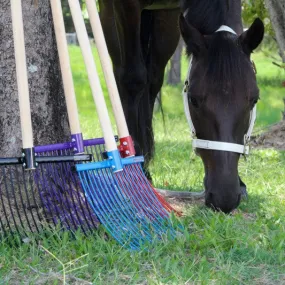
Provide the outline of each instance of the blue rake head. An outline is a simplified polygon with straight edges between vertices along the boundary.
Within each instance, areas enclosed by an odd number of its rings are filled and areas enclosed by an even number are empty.
[[[129,197],[133,204],[136,209],[144,214],[151,222],[155,228],[157,233],[161,234],[162,233],[170,232],[173,237],[176,234],[169,218],[169,213],[157,197],[154,192],[152,186],[146,177],[142,169],[141,163],[144,159],[140,157],[133,158],[135,157],[127,159],[123,159],[123,163],[127,165],[124,166],[124,171],[117,172],[114,176],[118,184],[123,191],[126,196]],[[103,154],[105,151],[104,144],[99,144],[95,146],[90,146],[86,148],[86,152],[92,154],[93,159],[96,161],[101,161],[104,159]]]
[[[170,234],[173,238],[176,234],[170,219],[169,214],[157,198],[144,175],[143,174],[140,163],[143,161],[143,157],[132,157],[123,159],[119,158],[119,161],[124,167],[123,171],[115,171],[118,169],[115,163],[118,159],[110,159],[93,163],[77,164],[76,168],[79,174],[84,191],[93,209],[100,221],[118,242],[125,245],[127,240],[130,247],[136,249],[140,248],[145,241],[150,242],[157,238],[159,239],[164,235]],[[119,154],[115,152],[108,153],[108,157],[116,158]]]
[[[123,246],[136,250],[146,247],[147,243],[154,241],[154,232],[150,222],[144,214],[140,212],[135,208],[130,200],[121,190],[115,179],[111,170],[109,169],[94,170],[80,171],[79,175],[83,189],[88,200],[97,217],[109,233]]]
[[[161,203],[153,191],[153,190],[143,171],[140,163],[136,163],[124,166],[124,171],[119,172],[114,174],[115,179],[126,196],[129,197],[132,202],[138,211],[139,211],[149,219],[155,229],[155,232],[160,235],[168,233],[167,234],[174,238],[176,235],[176,231],[170,219],[169,213]]]

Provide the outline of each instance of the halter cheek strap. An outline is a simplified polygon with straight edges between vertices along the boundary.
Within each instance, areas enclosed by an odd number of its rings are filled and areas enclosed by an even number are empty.
[[[192,66],[192,59],[191,57],[188,70],[187,77],[183,91],[183,95],[184,109],[193,140],[192,144],[194,149],[198,148],[203,149],[215,150],[222,151],[233,152],[246,155],[249,154],[249,146],[248,146],[253,129],[256,117],[256,105],[250,113],[250,118],[249,127],[247,132],[244,137],[244,145],[239,144],[217,141],[202,140],[196,138],[196,132],[191,116],[189,108],[188,94],[189,84],[188,79],[189,79]],[[223,25],[215,32],[229,32],[236,35],[233,29],[227,26]]]

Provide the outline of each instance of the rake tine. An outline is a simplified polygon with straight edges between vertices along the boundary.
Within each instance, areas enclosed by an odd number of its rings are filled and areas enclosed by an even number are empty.
[[[98,149],[97,147],[92,147],[91,149],[91,153],[96,154],[97,159],[99,160],[101,155],[103,151],[102,147],[103,147],[102,145],[98,145]],[[131,200],[127,198],[124,194],[119,191],[118,192],[119,197],[124,197],[119,201],[122,203],[124,203],[126,199],[129,201]],[[114,181],[114,177],[113,174],[109,171],[105,169],[106,170],[101,170],[109,176],[109,179],[113,179]],[[142,212],[141,209],[135,208],[141,212]],[[123,171],[119,173],[124,173],[124,171]],[[137,214],[133,212],[132,214],[135,214],[133,215]],[[151,219],[148,219],[148,221],[151,221]],[[118,186],[120,185],[118,184],[117,184]],[[90,151],[90,148],[89,149]]]
[[[141,203],[137,204],[137,208],[142,210],[146,216],[147,215],[152,221],[153,225],[154,225],[156,230],[159,234],[161,233],[165,233],[170,232],[174,235],[174,230],[169,218],[169,214],[165,211],[165,213],[161,213],[159,208],[155,206],[155,201],[143,193],[140,195],[140,191],[145,191],[144,187],[136,187],[136,185],[138,185],[136,181],[128,188],[132,188],[132,192],[130,192],[128,196],[131,197],[132,202],[137,201]],[[123,183],[125,184],[126,180],[133,180],[133,177],[128,177],[126,173],[127,173],[127,170],[123,177],[119,178],[120,179],[124,181]],[[123,185],[123,189],[127,189],[127,187]],[[116,175],[117,177],[120,175]],[[137,191],[137,193],[134,192]]]
[[[127,171],[129,166],[125,166],[124,171],[120,172],[119,173],[114,175],[121,189],[122,189],[132,202],[138,211],[144,213],[144,214],[153,224],[157,230],[158,233],[166,231],[163,228],[161,223],[159,223],[159,218],[161,215],[158,211],[154,211],[151,215],[151,211],[147,211],[141,206],[145,206],[145,204],[142,199],[141,200],[139,196],[134,197],[134,193],[136,193],[141,190],[142,189],[140,189],[142,185],[136,181],[133,183],[131,183],[132,179],[130,176],[128,178],[128,171]],[[168,213],[163,209],[164,213],[164,217],[168,217]],[[100,145],[99,148],[102,154],[103,149],[103,145]]]
[[[46,214],[49,221],[51,219],[55,227],[57,226],[58,220],[61,221],[59,213],[59,210],[57,206],[57,200],[56,195],[52,195],[53,191],[51,186],[50,188],[48,181],[40,177],[44,176],[43,171],[43,167],[41,164],[35,173],[35,179],[38,186],[40,196],[42,203],[46,209],[47,210],[47,214]]]
[[[16,230],[19,235],[21,235],[21,232],[19,228],[18,227],[18,223],[16,222],[14,214],[12,209],[13,209],[11,204],[11,200],[9,198],[8,186],[7,182],[6,175],[4,175],[4,182],[6,190],[6,192],[8,203],[9,208],[12,219]],[[11,186],[13,193],[14,191],[13,180],[11,180]],[[8,216],[6,216],[9,227],[10,227],[9,219]],[[10,171],[10,179],[12,174],[11,171],[11,170],[9,167]],[[28,224],[29,224],[28,218],[27,220]],[[17,169],[16,170],[17,172]],[[4,206],[5,208],[5,205]],[[12,233],[12,230],[11,231]]]
[[[87,233],[87,231],[92,231],[92,228],[97,228],[98,226],[98,221],[96,226],[94,220],[97,219],[94,213],[91,213],[91,210],[85,197],[80,195],[81,192],[75,189],[80,189],[78,182],[75,178],[75,174],[71,172],[71,167],[64,164],[62,167],[64,174],[62,174],[66,177],[69,177],[69,188],[70,190],[67,189],[68,193],[71,193],[71,196],[75,207],[76,209],[78,204],[79,206],[79,210],[81,214],[79,219],[79,223],[82,228],[84,228],[84,224],[88,225],[87,226],[87,229],[83,229],[84,233],[88,234]]]
[[[70,215],[69,214],[70,218],[69,220],[66,216],[70,211],[71,207],[69,199],[64,195],[65,189],[65,183],[62,183],[61,178],[61,176],[58,167],[60,167],[60,165],[55,165],[49,164],[47,165],[48,169],[48,172],[53,175],[51,180],[50,178],[50,184],[53,190],[53,192],[58,198],[60,202],[61,207],[59,207],[59,214],[63,223],[63,226],[66,222],[68,225],[68,227],[71,231],[71,229],[76,228],[76,218],[74,215]],[[57,168],[56,170],[53,168]],[[66,183],[66,178],[65,181]]]
[[[28,193],[27,184],[25,177],[24,169],[22,169],[23,177],[24,177],[23,186],[25,191],[28,207],[29,210],[30,208],[30,212],[31,214],[32,220],[36,228],[37,232],[40,232],[39,227],[38,229],[37,223],[35,219],[34,214],[32,210]],[[33,187],[32,186],[30,190],[33,194],[33,189],[32,189]],[[31,173],[27,173],[27,177],[29,174]],[[32,232],[34,231],[30,228]],[[24,208],[26,207],[23,204]],[[25,216],[26,214],[26,212],[25,210]],[[28,217],[26,216],[27,217],[27,221],[28,219]],[[29,224],[30,226],[30,223]]]
[[[3,210],[4,215],[8,226],[9,228],[9,230],[12,234],[12,230],[9,220],[6,210],[6,208],[3,195],[4,191],[1,194],[1,199]],[[2,182],[4,182],[2,185],[4,184],[4,186],[6,194],[6,195],[8,194],[7,190],[8,192],[6,180],[5,167],[0,167],[2,168],[3,176],[2,174],[3,180]],[[8,203],[10,203],[9,200]],[[13,219],[13,216],[12,217]],[[17,228],[16,229],[17,231]]]
[[[129,166],[126,166],[124,173],[119,173],[115,175],[122,188],[130,198],[134,204],[137,209],[145,214],[151,221],[155,228],[158,233],[163,233],[168,230],[172,230],[171,226],[165,223],[169,221],[167,212],[161,213],[160,209],[155,204],[155,200],[148,196],[143,194],[142,191],[145,191],[145,187],[136,178],[130,175]]]
[[[69,193],[73,202],[74,207],[77,214],[79,223],[85,233],[92,230],[92,225],[90,224],[93,224],[93,228],[96,228],[98,225],[95,224],[94,221],[96,217],[94,213],[91,214],[90,207],[87,203],[86,198],[81,196],[80,197],[80,192],[75,190],[75,186],[77,186],[77,189],[80,189],[77,182],[74,178],[75,178],[74,173],[71,173],[71,167],[64,164],[62,166],[63,176],[69,178],[69,189],[67,189],[67,193]],[[88,229],[84,229],[84,224],[86,224]],[[86,205],[81,204],[83,203],[82,198],[84,198],[85,204]],[[84,205],[87,208],[85,209],[84,210]]]
[[[49,211],[53,217],[55,223],[56,225],[55,215],[65,228],[72,230],[76,230],[80,227],[84,234],[85,234],[98,226],[98,221],[94,213],[91,213],[91,209],[83,195],[81,188],[78,184],[79,182],[76,174],[72,170],[73,164],[69,163],[60,163],[58,164],[49,164],[41,165],[42,169],[41,171],[42,175],[40,176],[37,169],[36,172],[37,175],[36,180],[40,189],[43,184],[46,196],[48,197],[44,197],[42,192],[41,195],[44,205],[49,208]],[[69,149],[64,151],[59,149],[57,151],[45,152],[42,155],[47,155],[58,156],[72,153],[72,149]],[[55,212],[51,209],[55,209]],[[85,203],[83,204],[83,199]]]
[[[135,198],[133,194],[139,191],[141,184],[136,181],[134,183],[130,183],[130,180],[127,174],[129,172],[125,169],[118,174],[114,174],[115,180],[117,180],[119,186],[132,202],[139,213],[143,214],[146,219],[151,223],[154,228],[156,233],[160,236],[163,233],[165,233],[170,230],[173,235],[173,230],[169,223],[165,226],[168,217],[168,213],[163,207],[161,211],[154,209],[153,211],[153,206],[149,210],[144,210],[142,206],[148,203],[144,201],[137,195]],[[102,160],[102,154],[104,151],[103,145],[96,146],[87,148],[88,153],[92,153],[96,158],[97,161]],[[149,203],[153,203],[150,199]],[[124,181],[125,183],[121,182]]]
[[[7,166],[5,167],[0,167],[2,174],[3,179],[0,188],[0,197],[1,195],[0,206],[1,206],[3,215],[6,220],[6,224],[4,219],[1,220],[1,226],[4,234],[8,234],[5,228],[9,227],[8,228],[11,235],[15,230],[18,236],[28,235],[26,231],[27,226],[30,232],[40,232],[41,226],[39,222],[41,219],[37,206],[35,194],[34,194],[29,173],[25,172],[21,166]],[[34,205],[30,204],[29,193],[31,194],[31,200]],[[5,206],[5,194],[7,203]],[[36,209],[34,214],[33,209]],[[28,189],[31,188],[31,191]]]
[[[52,209],[54,209],[58,220],[60,221],[61,225],[65,227],[70,230],[76,228],[76,224],[74,215],[69,215],[70,218],[67,217],[67,214],[71,208],[69,200],[60,192],[64,192],[64,183],[57,185],[61,182],[57,175],[59,175],[58,170],[54,170],[55,166],[51,165],[52,164],[47,164],[42,167],[42,176],[41,181],[39,181],[40,184],[44,184],[46,185],[45,189],[48,194],[51,198],[47,199],[49,203],[48,207],[49,207],[51,211],[51,215],[54,216]],[[47,173],[48,173],[48,177],[51,177],[51,179],[46,180]],[[56,184],[51,181],[53,178],[57,184]],[[44,174],[44,173],[43,168],[48,171]],[[67,211],[63,208],[67,207]],[[43,196],[43,201],[45,198]],[[52,218],[55,220],[55,217]],[[65,178],[65,182],[67,182]],[[54,223],[57,224],[57,222]]]
[[[105,179],[100,179],[100,176],[98,176],[100,182],[102,186],[106,189],[105,193],[98,192],[101,196],[101,198],[109,204],[109,211],[112,211],[112,207],[116,207],[118,209],[115,212],[120,219],[121,216],[123,222],[121,226],[124,228],[127,225],[130,230],[131,234],[137,235],[137,230],[135,227],[133,230],[133,223],[136,223],[136,219],[137,213],[133,211],[132,205],[129,205],[128,200],[125,196],[123,196],[119,188],[116,184],[114,180],[111,172],[107,170],[102,170],[100,171]],[[147,231],[148,229],[147,225],[143,222],[140,226],[140,230],[142,229]],[[151,241],[151,235],[146,232],[145,234],[148,240]],[[113,189],[108,187],[107,183],[113,185],[114,185]],[[94,171],[93,176],[94,178]]]
[[[0,229],[3,231],[0,231],[1,239],[1,241],[3,237],[7,236],[7,232],[6,232],[4,224],[2,220],[2,213],[0,216],[0,224],[1,228]],[[0,189],[0,196],[2,196],[1,191],[1,186]]]
[[[89,182],[87,179],[86,174],[84,173],[82,178],[86,183],[85,182],[86,188],[85,188],[87,195],[88,200],[92,196],[92,200],[91,204],[93,209],[100,220],[101,222],[107,230],[119,243],[123,243],[121,237],[121,232],[119,228],[118,226],[117,228],[116,219],[118,222],[119,218],[119,216],[118,218],[115,211],[115,213],[111,211],[110,210],[109,205],[105,205],[105,204],[101,202],[102,198],[102,197],[98,195],[96,191],[90,191],[89,186],[88,188]],[[129,246],[137,248],[138,245],[135,244],[131,241]],[[100,187],[95,184],[95,182],[92,182],[97,186],[95,187]],[[90,177],[88,177],[89,181]],[[129,240],[129,238],[126,239]]]
[[[141,166],[136,164],[131,165],[124,166],[124,171],[114,174],[114,176],[121,187],[120,187],[130,199],[138,211],[143,212],[144,214],[151,222],[159,235],[168,231],[170,231],[174,236],[174,230],[170,222],[169,218],[169,214],[166,210],[161,204],[152,190],[148,188],[149,183],[147,179],[142,180],[145,176],[140,174],[136,175],[135,168],[141,169]],[[99,145],[99,149],[103,152],[103,145]],[[147,194],[143,195],[145,191]]]
[[[16,183],[20,189],[21,186],[22,183],[19,182],[18,169],[17,165],[14,170],[15,176],[13,175],[12,167],[8,167],[9,169],[9,179],[11,183],[11,193],[13,196],[15,207],[20,223],[22,229],[25,229],[25,227],[22,220],[22,216],[20,213],[18,205],[17,198],[15,193],[16,191],[15,192],[14,182],[13,184],[14,178],[15,178],[17,183]],[[30,229],[31,229],[30,223],[28,218],[27,217],[26,208],[25,210],[23,199],[22,192],[19,188],[20,198],[20,199],[22,206],[22,208],[24,212],[24,216]],[[7,196],[7,199],[9,199],[9,207],[12,213],[13,210],[11,209],[13,209],[10,203],[10,198],[11,197]],[[15,219],[13,217],[13,220],[16,226],[16,224]]]
[[[43,229],[43,225],[42,222],[45,216],[45,213],[43,217],[42,214],[39,213],[39,207],[43,208],[41,202],[39,198],[37,186],[35,182],[33,174],[30,172],[28,172],[29,183],[31,191],[32,199],[33,204],[34,202],[35,208],[34,206],[39,222],[40,220],[41,229]],[[25,171],[23,170],[23,175]],[[39,233],[39,230],[38,231]]]

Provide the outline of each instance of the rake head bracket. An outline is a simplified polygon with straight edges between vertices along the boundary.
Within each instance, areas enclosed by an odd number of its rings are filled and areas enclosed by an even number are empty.
[[[132,136],[127,136],[129,137],[120,138],[120,145],[118,146],[119,152],[120,150],[121,157],[125,158],[128,157],[135,156],[135,150],[133,141],[131,137]]]
[[[76,164],[75,167],[78,172],[92,170],[108,168],[111,168],[113,172],[118,172],[122,170],[123,170],[123,166],[138,163],[143,163],[144,161],[144,157],[142,156],[136,156],[125,158],[122,159],[120,156],[119,151],[116,150],[114,151],[107,152],[108,156],[108,159],[101,161],[91,163],[81,164]]]
[[[79,134],[72,134],[71,136],[71,140],[73,145],[73,149],[74,153],[78,154],[80,153],[84,153],[84,146],[82,133],[77,133]]]
[[[34,168],[29,168],[29,161],[27,164],[26,155],[24,152],[25,156],[19,157],[4,158],[0,158],[0,166],[3,165],[13,165],[22,164],[25,169],[35,169],[37,165],[37,163],[52,163],[73,162],[81,162],[86,161],[88,162],[92,160],[92,155],[88,154],[74,155],[54,156],[34,156],[33,158],[33,162],[35,166]]]
[[[36,169],[37,165],[37,163],[35,157],[35,152],[34,148],[23,148],[22,151],[22,164],[25,170],[31,170]]]

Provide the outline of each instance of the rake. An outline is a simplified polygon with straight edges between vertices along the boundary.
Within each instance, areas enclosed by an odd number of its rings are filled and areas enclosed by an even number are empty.
[[[92,206],[96,205],[96,216],[92,217],[89,206],[82,207],[86,201],[82,194],[81,188],[78,184],[78,174],[72,171],[72,165],[65,164],[64,168],[55,166],[42,167],[43,171],[45,175],[41,176],[36,172],[36,180],[43,190],[41,197],[46,210],[53,218],[54,222],[59,222],[69,229],[75,229],[79,226],[85,228],[90,227],[90,222],[97,226],[92,219],[98,218],[109,232],[123,245],[129,242],[128,246],[134,249],[140,248],[141,243],[152,241],[152,233],[149,224],[149,220],[146,220],[144,216],[137,212],[133,205],[126,196],[122,195],[118,185],[114,181],[111,175],[105,170],[98,170],[97,175],[88,176],[88,183],[97,183],[97,187],[100,191],[100,198],[90,195],[88,197],[88,201]],[[79,122],[75,95],[65,34],[62,12],[62,8],[60,2],[56,0],[52,0],[51,4],[61,67],[70,125],[71,126],[72,138],[71,142],[36,147],[36,152],[41,155],[49,155],[62,154],[62,152],[75,153],[80,153],[84,152],[84,147],[88,153],[92,152],[94,161],[102,160],[104,151],[102,147],[105,142],[103,139],[92,139],[83,141]],[[116,142],[110,126],[108,132],[112,148],[114,144],[117,151]],[[100,88],[100,84],[93,84],[93,89],[98,93],[103,91]],[[111,126],[107,119],[103,117],[103,132],[108,125]],[[98,81],[97,72],[94,78]],[[96,69],[94,64],[93,69],[93,74]],[[100,109],[103,108],[101,102]],[[48,181],[45,177],[49,177]],[[55,220],[59,217],[59,221]]]
[[[88,203],[82,190],[78,176],[73,170],[74,164],[70,163],[66,163],[61,165],[51,164],[42,165],[40,171],[35,171],[35,179],[37,183],[41,188],[40,196],[47,212],[53,219],[56,224],[60,224],[69,230],[77,230],[79,227],[85,234],[93,230],[98,227],[99,223],[98,219]],[[71,131],[71,141],[67,142],[48,145],[36,146],[35,151],[39,156],[44,155],[50,155],[57,156],[74,154],[76,155],[84,153],[84,146],[95,146],[103,140],[97,139],[91,139],[84,142],[80,127],[76,99],[71,70],[65,31],[62,9],[60,1],[56,0],[50,0],[51,5],[58,52],[59,56],[62,77],[68,114],[68,118]]]
[[[108,89],[119,135],[120,144],[119,149],[122,157],[131,157],[135,155],[135,151],[132,139],[129,133],[122,106],[112,67],[112,66],[105,39],[95,0],[86,0],[86,4],[94,37]],[[144,201],[139,207],[151,207],[160,214],[164,213],[162,206],[168,211],[172,211],[181,216],[181,213],[177,211],[160,195],[146,178],[141,165],[137,164],[128,165],[126,173],[131,174],[131,175],[124,178],[120,177],[121,182],[128,180],[134,181],[133,186],[136,186],[138,180],[140,183],[140,188],[130,194],[131,199],[135,201],[137,200]],[[126,189],[123,185],[121,189]]]
[[[78,0],[69,0],[69,4],[74,24],[78,39],[82,52],[89,80],[99,119],[103,133],[106,151],[101,156],[101,160],[93,163],[76,164],[76,171],[77,169],[83,187],[92,207],[99,219],[109,231],[112,231],[113,236],[122,243],[127,239],[136,241],[138,249],[147,241],[151,241],[169,232],[174,237],[174,231],[168,213],[157,198],[156,202],[151,195],[147,196],[142,196],[146,184],[143,178],[137,175],[141,163],[143,162],[143,157],[132,156],[125,158],[121,158],[114,137],[111,124],[96,68],[89,40]],[[138,170],[131,172],[129,167],[134,164],[138,166]],[[131,225],[134,228],[131,234],[127,227]],[[132,193],[136,193],[137,200],[132,197]],[[115,209],[117,218],[112,217]],[[116,229],[118,236],[115,236],[114,229]],[[147,205],[147,207],[142,207],[142,205]],[[151,194],[156,197],[152,192]],[[116,226],[117,222],[119,227]]]
[[[11,0],[12,23],[13,28],[16,68],[18,91],[20,114],[22,141],[22,157],[16,157],[0,158],[0,234],[6,236],[15,233],[20,235],[27,234],[27,228],[31,232],[41,232],[44,228],[44,224],[49,221],[50,217],[45,211],[38,194],[41,190],[37,186],[34,180],[33,174],[38,165],[54,163],[60,164],[68,162],[85,161],[90,161],[90,155],[80,155],[76,156],[72,155],[58,156],[46,156],[36,157],[34,151],[32,127],[30,111],[30,105],[27,74],[23,25],[21,1],[15,0]]]

